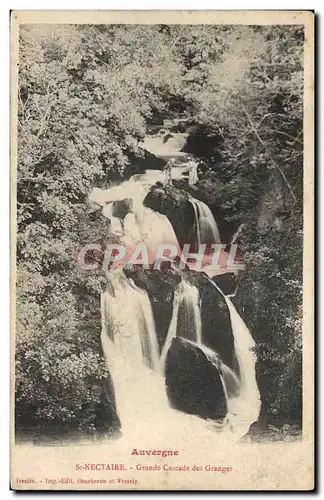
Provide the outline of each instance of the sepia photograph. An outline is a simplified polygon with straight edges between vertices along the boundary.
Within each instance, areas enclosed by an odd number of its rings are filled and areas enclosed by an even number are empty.
[[[11,12],[11,219],[12,377],[11,487],[16,490],[310,490],[313,486],[313,247],[313,15],[311,11],[191,12],[25,12]]]

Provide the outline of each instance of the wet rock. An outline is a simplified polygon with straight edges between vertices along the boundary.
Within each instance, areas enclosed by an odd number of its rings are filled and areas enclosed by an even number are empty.
[[[233,295],[236,293],[237,285],[238,285],[236,276],[232,273],[226,273],[212,277],[215,284],[219,287],[224,294],[225,295]]]
[[[160,347],[162,349],[170,325],[173,309],[173,304],[174,292],[179,282],[183,279],[196,286],[199,291],[202,328],[202,340],[205,345],[218,353],[224,363],[232,369],[237,370],[234,351],[234,342],[229,311],[224,297],[208,278],[204,273],[196,272],[192,270],[165,269],[162,271],[151,269],[145,269],[141,266],[133,266],[133,269],[125,271],[126,275],[134,280],[136,285],[146,290],[149,296],[151,303],[156,326],[156,330]]]
[[[218,353],[225,364],[236,371],[237,369],[235,358],[234,344],[234,340],[231,323],[230,314],[224,297],[204,273],[189,271],[188,277],[198,288],[201,301],[202,338],[205,345]]]
[[[165,369],[167,394],[172,407],[178,410],[205,418],[214,419],[221,419],[225,417],[227,413],[226,399],[220,376],[218,369],[214,366],[201,349],[196,345],[184,339],[178,337],[173,340],[167,355]]]
[[[140,266],[133,266],[133,269],[129,270],[125,270],[125,274],[132,279],[137,286],[147,291],[152,307],[158,341],[160,349],[161,351],[167,334],[172,315],[174,291],[176,285],[181,280],[180,276],[176,274],[174,270],[166,268],[162,271],[151,269],[147,270]]]
[[[118,201],[114,201],[112,204],[112,215],[121,219],[124,219],[129,212],[132,211],[133,207],[133,200],[130,198],[125,198],[125,199]]]
[[[144,149],[143,150],[143,154],[141,158],[134,154],[129,154],[129,165],[126,170],[125,175],[126,178],[130,178],[132,176],[136,174],[141,174],[148,170],[162,170],[166,162],[166,161],[152,153]]]
[[[147,195],[144,201],[144,205],[158,212],[167,216],[173,227],[179,242],[180,246],[187,243],[192,243],[196,240],[195,216],[193,208],[188,199],[188,194],[184,191],[171,186],[163,186],[160,182],[157,185],[153,186]]]
[[[209,206],[218,226],[221,242],[226,244],[230,244],[232,238],[239,226],[243,221],[236,217],[234,219],[232,213],[233,209],[230,202],[231,198],[235,196],[234,188],[230,185],[226,184],[225,187],[217,178],[217,176],[207,174],[207,176],[200,179],[198,183],[193,186],[188,185],[187,181],[181,180],[174,181],[174,187],[180,191],[188,193],[195,198],[205,203]],[[226,189],[226,199],[228,202],[224,204],[224,189]],[[240,211],[238,205],[236,208],[238,214]]]

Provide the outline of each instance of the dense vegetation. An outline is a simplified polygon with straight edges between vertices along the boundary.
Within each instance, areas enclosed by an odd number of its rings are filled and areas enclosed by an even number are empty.
[[[35,25],[21,27],[20,39],[17,201],[18,227],[17,256],[17,319],[16,384],[17,420],[24,425],[52,426],[57,424],[91,432],[96,428],[96,409],[100,401],[100,385],[106,374],[100,351],[100,274],[83,272],[75,263],[75,254],[84,243],[104,240],[107,229],[104,221],[91,219],[87,205],[87,196],[92,186],[102,186],[127,176],[134,162],[144,155],[138,143],[145,136],[149,124],[162,118],[187,117],[190,125],[187,148],[207,164],[208,168],[196,188],[208,194],[216,219],[230,229],[229,236],[241,226],[238,240],[243,250],[247,267],[236,302],[257,343],[259,384],[263,395],[263,412],[288,422],[301,419],[301,314],[302,310],[303,104],[303,29],[298,26],[235,27],[231,26],[71,26]]]

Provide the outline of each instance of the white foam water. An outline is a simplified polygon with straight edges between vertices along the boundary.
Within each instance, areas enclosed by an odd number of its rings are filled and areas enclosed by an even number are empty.
[[[253,422],[257,420],[260,410],[260,397],[255,376],[255,363],[254,342],[248,329],[229,298],[224,296],[229,311],[234,341],[235,354],[239,370],[238,375],[222,362],[218,354],[203,346],[200,299],[197,287],[183,280],[177,285],[174,293],[173,310],[167,336],[160,356],[151,302],[146,291],[139,288],[120,271],[107,272],[108,286],[101,298],[102,326],[102,344],[106,360],[114,382],[117,408],[122,424],[123,435],[139,436],[149,430],[157,438],[173,435],[178,438],[184,432],[193,434],[196,438],[204,436],[209,439],[219,438],[235,442],[246,433]],[[171,409],[167,399],[163,374],[166,357],[172,341],[175,336],[183,337],[199,347],[219,371],[227,401],[228,417],[221,423],[212,422]],[[167,217],[143,205],[143,201],[150,186],[160,179],[161,172],[152,170],[152,173],[139,176],[107,190],[99,196],[96,191],[92,198],[100,199],[104,206],[104,215],[111,219],[115,232],[122,232],[121,241],[131,244],[141,241],[153,250],[159,243],[178,244],[174,230]],[[199,200],[189,198],[195,212],[198,244],[220,243],[217,225],[208,206]],[[132,197],[134,207],[126,216],[122,224],[112,217],[111,202]],[[221,294],[220,289],[210,280]]]

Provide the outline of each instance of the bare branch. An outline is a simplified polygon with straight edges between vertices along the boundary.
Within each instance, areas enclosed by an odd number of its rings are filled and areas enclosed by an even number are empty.
[[[296,142],[300,142],[298,143],[303,144],[303,142],[297,138],[299,136],[295,137],[285,132],[279,130],[273,129],[268,129],[280,135],[283,135],[291,139],[293,139],[293,142],[289,144],[292,145]]]
[[[247,111],[243,103],[242,106],[242,107],[245,114],[250,124],[251,128],[259,141],[265,150],[266,148],[265,143],[264,143],[259,134],[256,127],[255,126],[250,117],[250,116]]]
[[[253,122],[244,105],[245,104],[242,104],[242,108],[248,120],[255,135],[264,149],[268,156],[269,156],[266,145],[260,136]],[[278,171],[287,187],[295,203],[297,202],[297,200],[292,188],[292,187],[284,173],[280,167],[274,163],[274,165],[277,171]]]
[[[259,127],[264,120],[270,116],[280,116],[286,118],[287,118],[287,115],[280,113],[268,113],[266,114],[262,117],[262,118],[256,125],[257,129]]]

